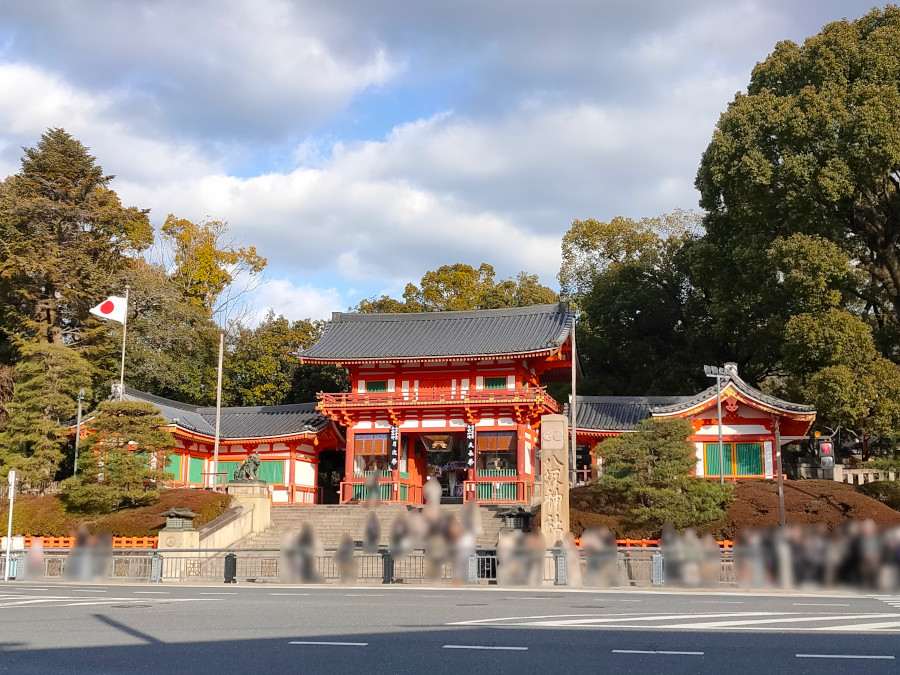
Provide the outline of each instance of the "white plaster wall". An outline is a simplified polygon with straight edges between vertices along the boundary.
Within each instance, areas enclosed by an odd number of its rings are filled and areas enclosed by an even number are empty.
[[[295,460],[295,468],[294,481],[296,485],[307,487],[313,487],[315,484],[315,464],[308,462],[299,460]]]
[[[705,476],[704,465],[704,442],[695,442],[696,454],[697,459],[696,468],[696,476]]]

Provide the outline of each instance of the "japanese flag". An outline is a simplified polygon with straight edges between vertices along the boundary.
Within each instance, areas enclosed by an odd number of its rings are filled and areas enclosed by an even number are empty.
[[[125,298],[116,296],[110,296],[107,300],[89,310],[93,314],[101,318],[114,320],[123,323],[125,322],[127,307],[127,302]]]

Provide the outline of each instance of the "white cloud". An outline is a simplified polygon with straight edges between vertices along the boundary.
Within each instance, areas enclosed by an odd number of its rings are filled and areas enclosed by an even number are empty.
[[[247,323],[257,325],[271,309],[277,315],[283,315],[292,320],[304,318],[319,319],[330,319],[332,312],[346,310],[346,301],[342,297],[340,292],[333,288],[321,288],[308,284],[295,285],[291,280],[285,279],[267,281],[255,292],[254,305],[257,310]]]

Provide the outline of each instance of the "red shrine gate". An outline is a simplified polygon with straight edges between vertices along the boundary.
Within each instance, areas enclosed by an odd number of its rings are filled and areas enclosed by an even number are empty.
[[[366,497],[366,482],[377,478],[382,501],[423,504],[423,487],[428,480],[438,481],[446,498],[464,501],[531,502],[540,416],[559,411],[559,406],[542,385],[556,379],[568,379],[571,362],[571,335],[575,318],[565,303],[510,309],[410,314],[335,314],[321,339],[303,355],[304,361],[339,364],[350,372],[351,393],[319,395],[318,410],[346,428],[345,475],[340,494],[341,503],[360,501]]]

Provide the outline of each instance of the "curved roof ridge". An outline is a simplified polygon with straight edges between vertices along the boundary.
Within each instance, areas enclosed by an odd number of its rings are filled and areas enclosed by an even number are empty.
[[[492,358],[507,355],[526,355],[553,351],[565,344],[576,317],[566,302],[487,310],[385,314],[336,313],[317,342],[300,355],[312,361],[333,362],[389,360]]]
[[[332,323],[338,323],[347,321],[360,322],[387,321],[422,320],[452,320],[472,318],[481,318],[492,315],[509,316],[536,314],[544,314],[570,311],[569,304],[564,301],[560,302],[516,307],[466,310],[448,310],[417,312],[381,313],[349,312],[332,312]]]

